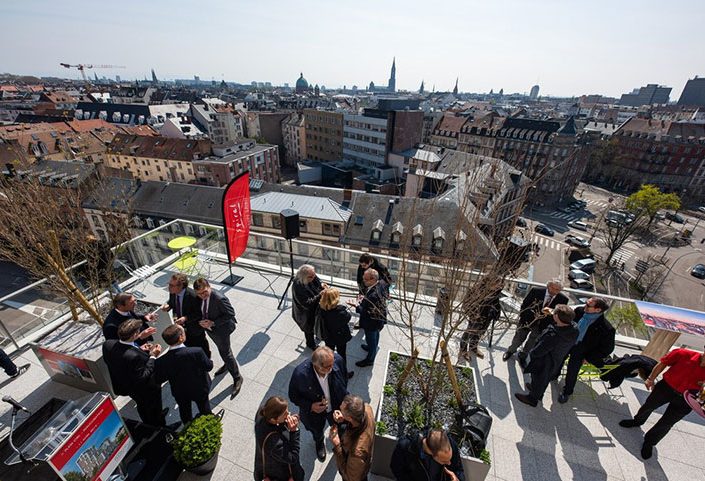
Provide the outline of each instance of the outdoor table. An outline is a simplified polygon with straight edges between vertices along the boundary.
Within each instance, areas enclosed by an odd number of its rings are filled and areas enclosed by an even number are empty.
[[[168,242],[167,246],[171,249],[176,251],[193,246],[197,242],[196,238],[189,236],[180,236],[182,237],[177,237]]]
[[[705,337],[705,313],[697,311],[659,304],[641,301],[635,301],[643,322],[647,326],[656,329],[642,354],[658,361],[669,352],[682,333],[690,334]]]

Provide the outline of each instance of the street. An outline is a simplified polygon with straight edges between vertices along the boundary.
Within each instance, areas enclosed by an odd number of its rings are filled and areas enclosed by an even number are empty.
[[[620,267],[624,262],[624,274],[619,274],[626,280],[635,278],[640,274],[635,270],[637,259],[646,260],[650,255],[658,259],[663,258],[667,265],[663,284],[653,299],[657,302],[680,307],[701,310],[705,304],[705,281],[691,276],[690,271],[696,263],[705,263],[705,244],[700,243],[705,237],[705,219],[698,219],[693,212],[678,211],[685,219],[685,224],[678,224],[665,220],[655,220],[649,231],[658,239],[655,243],[644,244],[639,239],[629,239],[613,256],[614,265]],[[599,232],[594,233],[594,227],[610,209],[614,209],[625,201],[623,196],[581,183],[576,191],[576,198],[587,202],[586,208],[572,212],[526,207],[523,217],[528,221],[528,227],[521,230],[540,246],[539,255],[532,255],[527,267],[533,264],[533,280],[539,282],[558,279],[569,285],[566,250],[570,247],[565,241],[566,235],[579,236],[591,242],[591,249],[598,261],[606,259],[609,253]],[[596,289],[610,294],[629,296],[625,283],[608,279],[604,280],[606,289],[596,283]],[[667,243],[677,232],[688,229],[693,231],[690,245],[668,247]],[[541,223],[556,231],[552,238],[533,231],[537,223]],[[570,221],[581,221],[588,224],[588,231],[577,230],[568,225]],[[567,206],[573,199],[568,199],[561,208]]]

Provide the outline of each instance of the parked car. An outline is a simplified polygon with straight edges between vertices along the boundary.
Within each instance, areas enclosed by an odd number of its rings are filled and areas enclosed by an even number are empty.
[[[555,233],[553,229],[550,228],[543,224],[540,223],[535,226],[535,232],[548,236],[554,236]]]
[[[690,273],[693,276],[700,279],[705,279],[705,265],[703,264],[696,264],[692,269]]]
[[[664,220],[666,217],[665,213],[661,211],[659,211],[655,214],[655,218],[658,220]]]
[[[585,290],[594,290],[594,286],[589,280],[581,279],[573,279],[570,284],[572,288],[576,289]]]
[[[516,226],[519,227],[525,228],[527,227],[527,223],[525,219],[521,217],[518,217],[516,221]]]
[[[586,231],[588,230],[588,226],[585,222],[579,221],[572,221],[568,223],[569,226],[575,229]]]
[[[583,259],[594,259],[594,254],[592,254],[589,248],[583,248],[571,247],[568,258],[570,263],[573,263]]]
[[[581,270],[570,270],[569,273],[568,277],[572,280],[577,279],[590,280],[590,274],[587,273]]]
[[[705,213],[705,206],[700,206],[699,208],[698,206],[698,211],[704,213]]]
[[[680,214],[673,212],[666,212],[666,215],[665,213],[666,218],[674,222],[681,224],[685,223],[685,219]]]
[[[588,248],[590,247],[590,243],[585,239],[581,237],[570,234],[567,234],[564,241],[570,245],[583,248]]]
[[[570,270],[581,270],[587,273],[593,273],[596,265],[596,260],[587,258],[575,262],[570,265]]]

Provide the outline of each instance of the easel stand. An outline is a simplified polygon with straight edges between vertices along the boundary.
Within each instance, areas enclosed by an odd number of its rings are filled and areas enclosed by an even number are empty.
[[[280,310],[283,302],[286,297],[288,291],[294,280],[294,262],[293,251],[292,238],[288,239],[289,245],[290,264],[291,274],[288,282],[286,287],[283,292],[278,305],[276,309]]]
[[[233,274],[232,270],[232,266],[229,262],[228,264],[229,270],[229,274],[226,278],[221,281],[221,284],[224,284],[230,286],[234,286],[244,279],[244,277]]]

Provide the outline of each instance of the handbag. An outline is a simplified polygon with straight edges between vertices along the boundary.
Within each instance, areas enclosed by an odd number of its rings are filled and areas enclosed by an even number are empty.
[[[261,449],[262,457],[262,469],[264,476],[263,481],[271,481],[271,479],[266,475],[265,464],[265,460],[264,447],[270,435],[274,434],[274,431],[268,434],[265,438],[262,445]],[[288,479],[288,481],[294,481],[294,479],[291,471],[291,467],[292,466],[288,465],[290,473],[290,475]]]

